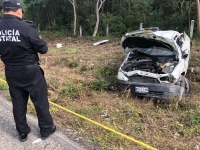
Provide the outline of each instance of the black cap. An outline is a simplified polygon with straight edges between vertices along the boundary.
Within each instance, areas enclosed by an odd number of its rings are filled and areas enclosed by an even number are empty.
[[[2,4],[3,6],[3,8],[8,8],[13,7],[18,8],[22,8],[22,7],[19,0],[3,0]]]

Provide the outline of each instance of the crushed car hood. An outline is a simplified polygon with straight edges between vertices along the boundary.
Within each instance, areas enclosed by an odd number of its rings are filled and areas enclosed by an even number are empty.
[[[124,54],[126,55],[132,50],[137,47],[142,48],[157,47],[164,47],[178,53],[178,50],[176,45],[174,41],[175,38],[178,33],[179,32],[171,30],[165,31],[157,31],[147,30],[143,29],[145,30],[139,30],[128,33],[127,33],[122,37],[121,42],[122,49]]]

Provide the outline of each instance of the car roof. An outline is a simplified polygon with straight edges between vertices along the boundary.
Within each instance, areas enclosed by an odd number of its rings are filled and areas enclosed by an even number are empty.
[[[155,28],[145,28],[138,30],[137,30],[130,32],[126,33],[125,36],[129,37],[134,36],[138,34],[138,35],[141,34],[155,34],[157,36],[163,37],[169,39],[174,39],[177,34],[181,34],[180,33],[174,30],[159,30],[159,28],[155,27],[157,28],[153,27]]]

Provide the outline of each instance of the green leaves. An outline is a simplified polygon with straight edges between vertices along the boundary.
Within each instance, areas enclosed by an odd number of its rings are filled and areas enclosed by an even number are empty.
[[[191,20],[196,20],[197,16],[196,11],[196,5],[195,1],[187,0],[172,0],[164,1],[160,2],[160,0],[106,0],[103,4],[100,10],[100,16],[99,29],[97,35],[100,36],[106,36],[106,25],[109,24],[109,35],[120,36],[127,32],[134,30],[139,29],[139,24],[142,23],[144,27],[157,26],[161,29],[172,29],[180,31],[189,31],[189,26],[188,22]],[[24,19],[28,20],[32,20],[36,25],[40,23],[41,30],[51,29],[55,26],[61,27],[65,26],[66,30],[63,32],[67,32],[68,35],[73,34],[74,22],[74,11],[69,0],[56,0],[58,1],[50,0],[22,0],[23,5],[25,10]],[[83,31],[83,35],[88,35],[92,36],[95,26],[95,12],[96,0],[85,0],[83,1],[77,0],[76,4],[77,20],[77,29],[81,24]],[[60,28],[55,28],[58,30]]]

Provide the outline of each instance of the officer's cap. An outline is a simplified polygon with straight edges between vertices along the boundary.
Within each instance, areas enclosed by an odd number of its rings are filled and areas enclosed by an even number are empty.
[[[18,8],[22,8],[22,7],[19,0],[3,0],[2,2],[3,8],[12,8],[10,7]]]

